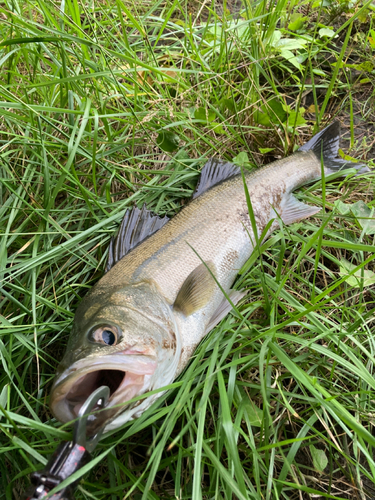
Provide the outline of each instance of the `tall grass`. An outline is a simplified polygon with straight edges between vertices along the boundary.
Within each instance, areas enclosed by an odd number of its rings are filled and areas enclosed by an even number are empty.
[[[372,91],[372,69],[359,66],[371,60],[372,22],[371,4],[248,2],[239,15],[206,2],[202,8],[175,0],[140,4],[118,0],[101,2],[6,0],[0,5],[0,334],[0,410],[0,498],[20,498],[31,472],[42,467],[61,439],[69,439],[71,430],[52,419],[47,400],[54,374],[65,347],[75,309],[83,296],[102,275],[109,241],[129,206],[146,204],[160,215],[173,216],[190,198],[205,159],[216,156],[236,161],[246,168],[289,154],[320,125],[339,114],[351,127],[350,154],[371,160],[370,139],[360,142],[354,137],[353,104],[345,115],[346,95],[356,98],[365,86]],[[317,217],[279,230],[259,246],[239,274],[236,286],[249,292],[238,307],[240,315],[229,315],[200,345],[185,372],[170,386],[170,390],[137,420],[104,438],[88,466],[75,498],[120,499],[241,499],[368,498],[374,495],[375,472],[373,424],[374,414],[374,266],[373,181],[371,175],[353,176],[319,181],[298,194],[305,202],[325,207]],[[348,77],[349,71],[358,71],[354,80]],[[352,205],[360,200],[368,206]]]

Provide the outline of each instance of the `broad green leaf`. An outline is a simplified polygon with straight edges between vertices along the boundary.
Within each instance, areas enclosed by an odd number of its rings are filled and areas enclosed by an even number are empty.
[[[366,23],[368,21],[368,17],[370,13],[370,10],[368,9],[366,9],[359,13],[358,18],[361,23]]]
[[[274,47],[275,46],[276,46],[279,41],[280,40],[282,35],[280,30],[275,30],[271,36],[265,41],[265,46],[269,45]]]
[[[340,214],[345,215],[349,214],[351,210],[350,209],[351,206],[352,205],[343,203],[341,200],[336,200],[334,203],[335,206]]]
[[[370,30],[370,32],[371,36],[368,36],[368,40],[370,44],[372,49],[375,49],[375,32],[374,30]]]
[[[313,464],[315,469],[320,472],[323,472],[326,467],[328,463],[328,459],[324,450],[317,449],[314,445],[310,445],[309,447],[311,455],[312,455]]]
[[[375,273],[369,270],[358,270],[345,281],[352,286],[358,288],[362,286],[365,287],[369,286],[375,283]],[[345,276],[357,266],[351,263],[345,259],[340,259],[340,276]]]
[[[220,108],[224,110],[228,110],[227,109],[233,112],[235,109],[233,99],[223,98],[220,102]]]
[[[248,22],[244,22],[241,20],[235,20],[228,23],[228,25],[229,25],[226,30],[227,33],[234,32],[240,39],[247,38],[249,31],[249,26]],[[227,14],[230,14],[229,10]]]
[[[177,135],[172,132],[168,132],[163,130],[163,131],[159,132],[159,134],[156,140],[157,143],[160,148],[164,151],[168,152],[172,152],[176,150],[178,148],[179,138]]]
[[[289,126],[294,126],[304,125],[306,122],[304,118],[303,119],[303,114],[306,110],[304,108],[300,108],[298,112],[298,113],[295,111],[291,111],[288,118],[288,122]]]
[[[287,117],[287,113],[284,108],[284,104],[276,97],[271,99],[265,104],[261,106],[261,111],[257,111],[254,115],[254,119],[256,123],[267,126],[274,122],[279,122],[284,123]],[[295,56],[292,54],[293,58]]]
[[[276,43],[275,48],[279,49],[280,50],[294,50],[304,48],[307,43],[307,41],[302,39],[296,39],[282,38]]]
[[[215,118],[216,115],[215,112],[209,109],[202,107],[200,107],[195,110],[194,117],[197,119],[207,122],[212,122]]]
[[[291,20],[289,24],[288,25],[288,29],[292,31],[296,31],[300,30],[303,26],[305,21],[306,21],[307,17],[305,17],[300,13],[293,13],[291,16]]]
[[[373,71],[374,67],[374,64],[370,61],[364,61],[364,62],[358,65],[358,69],[368,72],[369,72]]]
[[[361,200],[353,204],[346,204],[340,201],[341,200],[337,200],[334,204],[340,214],[345,215],[351,213],[357,218],[358,222],[366,234],[370,235],[375,234],[375,217],[374,210],[369,207]]]
[[[233,20],[226,23],[226,28],[224,31],[228,33],[232,31],[233,32],[234,31],[237,35],[237,36],[241,37],[248,28],[248,23],[240,21],[241,20]],[[215,24],[215,25],[211,27],[208,29],[209,33],[210,33],[219,37],[221,36],[223,32],[223,27],[219,24]]]
[[[289,62],[294,65],[297,69],[301,70],[302,68],[301,64],[298,61],[295,55],[289,50],[281,50],[280,55]]]
[[[263,113],[263,112],[258,111],[254,113],[254,121],[258,124],[266,126],[270,125],[271,122],[269,117],[267,113]]]
[[[272,113],[270,113],[268,107],[271,109],[276,116],[281,122],[285,122],[287,115],[282,103],[281,103],[279,99],[275,97],[267,102],[267,111],[272,118]],[[266,106],[263,107],[266,108]]]
[[[263,411],[254,404],[252,400],[249,400],[245,405],[244,411],[247,414],[250,424],[255,427],[261,427],[263,424]]]
[[[353,64],[341,62],[340,67],[344,67],[354,69],[358,71],[363,71],[370,72],[373,70],[374,66],[372,62],[370,61],[365,61],[359,64]],[[336,63],[333,63],[332,66],[336,66]]]
[[[211,129],[217,134],[224,134],[226,133],[224,128],[223,128],[222,124],[218,123],[219,122],[212,121],[210,124]]]
[[[265,154],[274,150],[276,148],[259,148],[260,153]]]
[[[232,159],[233,163],[241,167],[248,166],[250,162],[248,156],[246,152],[240,152],[237,156]]]
[[[314,70],[313,68],[313,73],[319,76],[326,77],[326,73],[323,71],[319,69],[315,68]]]
[[[305,52],[303,53],[297,53],[296,58],[296,59],[299,64],[303,64],[306,60],[308,58],[308,54]]]
[[[320,38],[327,37],[331,38],[335,36],[335,32],[331,29],[327,28],[321,28],[319,31],[319,36],[322,37]]]

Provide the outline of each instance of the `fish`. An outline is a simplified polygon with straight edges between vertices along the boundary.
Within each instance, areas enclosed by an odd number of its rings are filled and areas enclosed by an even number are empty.
[[[205,164],[191,201],[173,218],[160,218],[145,207],[127,210],[116,237],[111,240],[105,274],[86,295],[77,308],[66,352],[60,364],[51,390],[50,407],[57,420],[66,423],[75,419],[88,396],[103,384],[110,388],[110,398],[104,410],[98,412],[91,422],[92,432],[100,428],[108,432],[139,416],[163,393],[162,388],[170,384],[183,371],[201,340],[224,318],[247,292],[231,289],[239,271],[249,258],[259,238],[265,239],[282,223],[287,225],[316,214],[321,209],[298,201],[292,192],[302,186],[327,175],[352,167],[360,174],[370,170],[364,165],[337,158],[341,125],[336,121],[317,134],[292,155],[257,169],[241,173],[240,166],[213,158]],[[250,217],[244,182],[253,208]],[[143,398],[138,397],[159,389],[159,391]]]

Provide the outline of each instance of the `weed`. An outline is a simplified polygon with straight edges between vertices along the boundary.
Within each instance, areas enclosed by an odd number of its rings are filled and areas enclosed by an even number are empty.
[[[179,0],[138,4],[120,0],[99,2],[4,0],[0,7],[0,277],[0,354],[3,369],[0,374],[1,439],[0,444],[0,498],[19,498],[28,483],[28,473],[42,467],[60,439],[69,438],[71,432],[53,419],[48,406],[48,395],[57,365],[62,356],[77,304],[103,273],[108,245],[128,206],[145,204],[159,214],[172,216],[190,199],[204,161],[212,155],[257,166],[291,153],[317,129],[337,115],[350,131],[343,143],[344,154],[373,159],[373,52],[374,48],[373,5],[347,2],[246,2],[238,13],[205,1],[197,9]],[[374,271],[373,184],[371,175],[314,183],[298,193],[303,201],[324,207],[322,215],[279,230],[259,246],[239,274],[236,287],[249,289],[249,299],[239,305],[239,315],[228,315],[200,345],[187,368],[166,394],[139,418],[102,440],[75,498],[190,499],[238,499],[367,498],[375,495],[374,427]]]

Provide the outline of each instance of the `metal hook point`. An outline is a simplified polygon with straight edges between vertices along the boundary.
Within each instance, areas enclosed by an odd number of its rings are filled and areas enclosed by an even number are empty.
[[[104,428],[101,428],[95,435],[88,439],[87,434],[87,420],[92,410],[98,405],[102,408],[106,407],[110,394],[110,390],[108,386],[101,386],[90,395],[82,406],[78,414],[78,419],[74,426],[73,437],[74,442],[82,446],[90,453],[94,450],[103,433]]]

